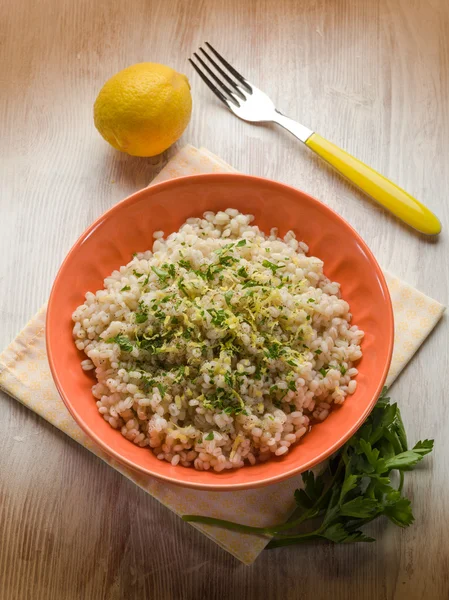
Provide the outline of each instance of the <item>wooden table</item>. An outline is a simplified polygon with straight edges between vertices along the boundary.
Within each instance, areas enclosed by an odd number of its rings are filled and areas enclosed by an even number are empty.
[[[103,82],[119,69],[140,61],[160,61],[189,74],[194,100],[193,119],[181,142],[205,146],[244,172],[269,177],[297,186],[327,202],[357,229],[385,267],[444,303],[448,300],[449,90],[449,5],[447,0],[222,0],[203,2],[184,0],[41,0],[17,0],[0,4],[1,197],[0,202],[0,347],[4,347],[47,298],[56,270],[75,239],[93,219],[128,194],[146,185],[167,158],[135,159],[113,151],[94,130],[91,107]],[[407,491],[413,501],[417,524],[405,531],[380,523],[375,529],[377,544],[341,547],[305,546],[264,552],[252,567],[245,567],[105,464],[6,395],[0,395],[0,600],[226,599],[239,595],[247,599],[449,599],[449,544],[446,537],[449,514],[449,414],[444,386],[449,366],[446,327],[442,322],[393,388],[394,397],[401,405],[411,438],[436,437],[436,451],[423,468],[407,477]],[[315,128],[407,189],[439,214],[445,231],[438,241],[423,239],[358,193],[285,132],[269,127],[253,127],[229,116],[193,72],[186,59],[204,40],[210,40],[260,87],[270,93],[284,112]]]

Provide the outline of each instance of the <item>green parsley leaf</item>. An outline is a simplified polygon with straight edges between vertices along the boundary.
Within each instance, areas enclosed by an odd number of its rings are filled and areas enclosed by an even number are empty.
[[[151,268],[152,270],[157,276],[162,283],[165,283],[169,275],[168,271],[166,271],[157,267],[152,266]]]
[[[276,341],[266,346],[265,354],[266,356],[271,359],[276,359],[280,357],[282,353],[282,347],[280,343]]]
[[[263,266],[270,269],[272,271],[273,275],[275,275],[277,270],[281,268],[285,268],[285,265],[277,265],[265,259],[264,259],[262,263],[262,267]]]
[[[246,239],[243,239],[239,241],[236,245],[236,247],[241,247],[245,246],[247,242]]]
[[[143,312],[136,312],[135,315],[135,319],[136,323],[140,324],[143,323],[147,321],[148,317],[147,313]]]
[[[434,444],[434,440],[425,439],[427,440],[419,441],[413,448],[413,452],[419,454],[423,456],[429,453],[433,450]]]
[[[219,310],[215,309],[209,309],[208,311],[212,318],[211,320],[212,324],[216,326],[221,328],[224,324],[227,318],[226,310],[222,309]]]
[[[166,387],[161,383],[157,383],[156,386],[158,389],[162,398],[165,396],[166,391]]]
[[[189,270],[192,269],[192,265],[191,265],[190,261],[184,260],[186,259],[182,259],[180,260],[179,260],[178,264],[182,267]]]
[[[171,263],[164,263],[163,266],[163,268],[167,270],[167,271],[171,278],[175,277],[176,273],[176,269],[175,264]]]
[[[227,290],[229,291],[225,292],[224,296],[226,304],[231,308],[232,308],[231,300],[234,293],[232,290]]]
[[[358,481],[358,477],[355,475],[348,475],[344,481],[341,489],[339,502],[340,500],[340,504],[346,496],[350,492],[357,487]]]
[[[212,432],[210,432],[204,439],[208,441],[210,441],[214,439],[214,433]]]
[[[424,454],[419,453],[412,450],[410,450],[399,454],[391,458],[386,461],[386,470],[399,469],[407,468],[413,466],[419,462],[423,458]]]
[[[301,506],[308,508],[317,502],[323,493],[324,485],[324,481],[320,476],[315,477],[313,471],[305,471],[301,476],[304,488],[299,490],[299,489],[295,491],[294,496],[297,503]]]
[[[399,492],[394,491],[387,495],[386,502],[383,513],[389,519],[395,524],[401,527],[406,527],[410,525],[414,522],[414,517],[412,512],[410,500],[407,498],[400,496]]]
[[[346,529],[342,523],[337,523],[325,529],[320,535],[322,537],[326,539],[335,543],[369,542],[373,542],[375,539],[365,536],[362,532],[358,531],[351,532]]]
[[[229,250],[234,247],[234,243],[229,243],[214,251],[217,255],[220,255],[227,250]]]
[[[219,261],[220,264],[226,267],[228,267],[237,262],[240,260],[232,256],[227,255],[225,256],[220,256]]]
[[[133,345],[127,337],[123,335],[117,335],[117,336],[110,338],[105,341],[108,343],[114,343],[118,344],[121,350],[125,352],[130,352],[132,351],[134,346]]]
[[[340,507],[340,513],[344,516],[363,519],[373,517],[377,512],[379,505],[378,501],[372,498],[368,498],[361,496],[359,496],[343,504]]]
[[[255,281],[248,279],[242,286],[243,290],[244,289],[251,287],[258,287],[263,288],[267,286],[263,286],[259,283]],[[244,275],[240,275],[243,277],[244,277]]]
[[[120,290],[121,292],[128,291],[131,289],[129,285],[126,285]]]

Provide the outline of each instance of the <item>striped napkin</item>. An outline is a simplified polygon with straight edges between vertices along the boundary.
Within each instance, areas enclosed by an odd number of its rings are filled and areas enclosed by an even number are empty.
[[[200,514],[237,521],[254,526],[266,526],[285,520],[293,509],[293,491],[301,485],[300,478],[295,478],[257,490],[245,490],[232,493],[206,492],[187,489],[161,482],[134,472],[111,459],[86,436],[76,424],[65,407],[53,383],[47,360],[44,331],[46,309],[44,306],[32,319],[0,356],[0,388],[84,446],[177,514]],[[436,324],[444,311],[444,306],[386,272],[386,277],[393,303],[395,319],[395,343],[392,363],[387,382],[390,385],[406,365]],[[194,173],[235,172],[233,168],[207,150],[186,146],[173,157],[152,183]],[[246,564],[251,564],[266,545],[267,540],[259,536],[228,531],[211,526],[192,524],[227,551]]]

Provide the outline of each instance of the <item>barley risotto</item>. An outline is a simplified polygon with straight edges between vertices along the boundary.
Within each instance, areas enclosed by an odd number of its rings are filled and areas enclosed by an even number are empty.
[[[73,312],[75,344],[88,356],[81,362],[83,370],[94,370],[97,381],[92,390],[103,418],[137,446],[148,447],[162,460],[201,470],[224,471],[283,455],[316,423],[326,418],[333,406],[340,404],[357,388],[355,363],[362,355],[360,344],[364,333],[351,323],[350,305],[340,297],[340,286],[323,275],[323,261],[307,254],[307,244],[298,241],[291,230],[281,240],[275,227],[267,236],[252,224],[253,216],[230,209],[219,213],[206,212],[202,218],[191,218],[176,232],[164,239],[164,231],[155,232],[152,252],[136,253],[130,262],[104,279],[104,289],[85,295],[86,301]]]

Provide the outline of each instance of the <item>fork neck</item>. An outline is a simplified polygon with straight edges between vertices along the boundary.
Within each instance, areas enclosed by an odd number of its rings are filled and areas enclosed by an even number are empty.
[[[275,110],[273,116],[272,121],[280,125],[304,143],[308,140],[308,139],[314,132],[296,121],[284,115],[277,110]]]

